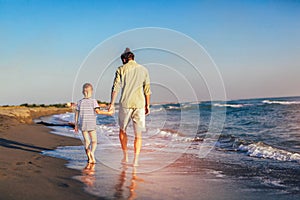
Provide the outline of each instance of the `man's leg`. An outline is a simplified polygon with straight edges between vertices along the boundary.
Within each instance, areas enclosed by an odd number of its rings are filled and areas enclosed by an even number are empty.
[[[127,135],[125,131],[121,129],[120,129],[119,133],[119,137],[123,152],[123,157],[122,162],[128,162],[128,158],[127,145]]]
[[[129,123],[132,112],[132,110],[127,108],[120,107],[119,110],[119,127],[120,125],[119,137],[121,145],[123,152],[123,157],[122,161],[123,163],[127,163],[128,161],[127,144],[127,137],[126,130],[128,123]]]
[[[142,145],[142,131],[146,130],[145,129],[145,110],[143,109],[136,109],[133,113],[132,117],[134,129],[135,134],[134,147],[134,159],[133,164],[134,166],[138,166],[139,160],[139,156]]]
[[[88,158],[88,162],[91,162],[92,159],[91,158],[90,143],[89,135],[87,131],[82,131],[82,134],[84,138],[84,143],[86,154]]]
[[[137,133],[135,133],[134,148],[134,159],[133,164],[134,166],[138,166],[139,156],[142,144],[142,141],[141,132]]]
[[[95,155],[95,151],[97,146],[97,135],[95,130],[91,131],[89,131],[89,135],[91,139],[91,163],[96,163]]]

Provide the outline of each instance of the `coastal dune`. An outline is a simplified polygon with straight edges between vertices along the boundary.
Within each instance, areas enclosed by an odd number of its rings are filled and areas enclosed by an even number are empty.
[[[67,108],[47,107],[34,107],[16,106],[10,106],[6,107],[0,107],[0,115],[1,119],[9,117],[12,119],[17,120],[13,122],[16,122],[29,124],[33,124],[33,119],[35,119],[39,117],[44,116],[69,112],[73,112],[71,108]],[[1,123],[0,127],[5,126],[5,124]]]

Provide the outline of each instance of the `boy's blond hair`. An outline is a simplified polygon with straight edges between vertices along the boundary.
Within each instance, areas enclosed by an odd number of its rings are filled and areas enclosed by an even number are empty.
[[[93,91],[93,87],[91,83],[86,83],[83,85],[82,92],[85,96],[89,96],[93,95],[91,94],[86,93],[89,92],[85,89],[90,88],[91,88],[92,92]]]

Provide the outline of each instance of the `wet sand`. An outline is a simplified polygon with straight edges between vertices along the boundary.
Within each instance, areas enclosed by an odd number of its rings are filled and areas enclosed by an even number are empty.
[[[79,171],[66,168],[65,165],[67,161],[61,159],[45,156],[40,154],[41,151],[54,149],[58,146],[75,145],[79,145],[82,143],[75,139],[49,134],[50,129],[41,125],[32,124],[32,118],[50,114],[67,112],[65,111],[69,109],[45,108],[31,110],[27,108],[8,108],[0,108],[0,180],[0,199],[6,200],[31,199],[29,200],[42,199],[99,199],[85,192],[83,188],[84,184],[71,177],[81,174]]]
[[[95,165],[85,166],[84,162],[73,168],[82,171],[81,175],[74,177],[84,183],[86,191],[102,198],[113,199],[147,199],[154,200],[159,199],[170,200],[174,199],[197,200],[238,200],[242,199],[249,200],[263,199],[268,200],[278,199],[283,200],[292,199],[299,199],[299,193],[289,194],[285,193],[285,189],[270,187],[261,184],[260,181],[255,179],[255,171],[233,164],[218,163],[207,158],[200,159],[193,155],[183,154],[180,158],[166,167],[160,168],[161,164],[156,161],[160,159],[147,160],[143,156],[139,167],[135,167],[119,164],[119,168],[109,166],[99,162]],[[115,162],[118,162],[119,156],[112,153],[102,154],[111,159],[115,157]],[[149,168],[156,169],[151,172],[146,172]],[[158,156],[165,156],[163,153]]]

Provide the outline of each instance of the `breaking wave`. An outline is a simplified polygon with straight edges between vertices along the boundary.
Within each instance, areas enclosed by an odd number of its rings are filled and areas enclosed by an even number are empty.
[[[282,161],[293,161],[300,162],[300,154],[291,152],[281,149],[276,148],[268,145],[262,142],[256,142],[258,143],[254,143],[247,145],[241,144],[238,148],[239,152],[240,151],[246,152],[246,154],[252,157],[263,158],[272,159]]]

